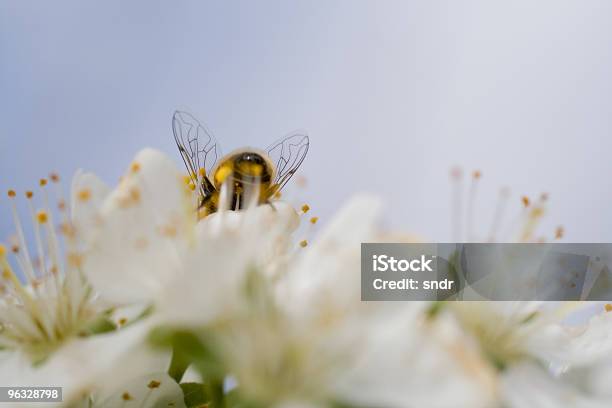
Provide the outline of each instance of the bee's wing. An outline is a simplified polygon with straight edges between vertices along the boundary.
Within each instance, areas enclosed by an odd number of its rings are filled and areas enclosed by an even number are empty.
[[[194,184],[200,188],[202,194],[206,195],[208,193],[202,190],[202,185],[200,177],[200,169],[204,169],[207,175],[211,172],[222,153],[219,145],[217,141],[210,131],[189,113],[181,111],[175,111],[172,121],[173,132],[175,140],[182,158]]]
[[[274,192],[280,191],[297,170],[304,160],[309,148],[309,138],[307,134],[303,132],[294,132],[270,145],[266,150],[276,169],[276,175],[273,184]]]

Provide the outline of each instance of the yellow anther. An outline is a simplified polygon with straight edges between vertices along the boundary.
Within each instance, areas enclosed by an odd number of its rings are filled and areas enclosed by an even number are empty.
[[[132,399],[132,397],[128,392],[124,392],[122,395],[122,399],[125,401],[128,401]]]
[[[14,190],[9,190],[7,194],[8,194],[8,197],[13,198],[17,195],[16,194]]]
[[[127,318],[123,317],[118,320],[118,324],[121,326],[125,325],[127,322]]]
[[[140,171],[141,167],[141,165],[137,162],[133,162],[131,165],[130,169],[132,173],[138,173]]]
[[[40,210],[36,215],[37,221],[41,224],[45,224],[48,220],[48,215],[46,211],[42,210]]]
[[[188,184],[192,183],[192,179],[189,175],[185,175],[184,177],[183,175],[183,181],[186,185],[190,185]]]
[[[309,205],[305,204],[301,207],[301,209],[303,213],[307,213],[310,209]]]
[[[67,258],[68,264],[76,268],[78,268],[82,267],[83,263],[83,256],[80,254],[72,252],[74,253],[68,253]]]
[[[215,174],[215,178],[218,184],[222,183],[232,174],[233,170],[231,166],[232,165],[224,165],[217,170]]]
[[[76,235],[76,230],[74,226],[68,223],[63,223],[61,224],[60,225],[60,232],[64,234],[66,236],[70,238],[74,238]]]
[[[531,217],[536,218],[538,218],[544,215],[544,210],[543,208],[539,206],[535,206],[531,211]]]
[[[202,177],[206,176],[206,172],[205,168],[200,168],[198,172],[199,172],[199,176]]]
[[[7,251],[5,246],[1,244],[0,245],[0,258],[5,257]]]
[[[612,310],[612,304],[608,303],[603,307],[605,307],[605,311],[607,312],[611,312]]]
[[[10,269],[6,268],[5,267],[2,271],[2,277],[7,280],[12,280],[13,276]]]
[[[191,191],[195,191],[196,187],[196,185],[192,182],[190,182],[188,186]]]
[[[47,184],[47,180],[43,178],[39,180],[39,184],[42,188],[42,186],[46,186]]]
[[[135,202],[139,202],[140,200],[140,190],[137,188],[135,187],[130,189],[130,198]]]
[[[300,241],[299,245],[302,247],[306,247],[308,245],[308,241],[307,240],[304,240]]]
[[[118,197],[118,204],[120,208],[128,208],[135,205],[139,204],[141,197],[140,190],[136,187],[130,187],[122,196]]]
[[[27,191],[26,194],[25,193],[27,199],[31,199],[33,196],[33,192],[31,191]]]
[[[60,178],[58,174],[56,173],[51,173],[50,176],[51,181],[55,183],[56,183],[60,181]]]
[[[151,389],[153,389],[158,388],[161,384],[161,382],[156,380],[152,380],[148,383],[147,387]]]
[[[88,201],[91,197],[91,192],[90,190],[85,188],[78,191],[77,196],[78,200],[84,202]]]
[[[319,218],[317,217],[312,217],[311,219],[310,217],[310,222],[311,224],[315,224],[317,223]]]
[[[522,198],[521,196],[521,200],[524,206],[527,207],[529,206],[530,202],[529,198],[527,196],[523,196]]]
[[[163,236],[169,238],[174,237],[176,236],[178,232],[177,228],[173,225],[166,225],[159,227],[158,232]]]

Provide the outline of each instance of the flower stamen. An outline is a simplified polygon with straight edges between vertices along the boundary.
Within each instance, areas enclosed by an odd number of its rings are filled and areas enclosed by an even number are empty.
[[[78,191],[77,196],[77,197],[80,201],[85,202],[89,201],[91,197],[91,190],[85,188]]]
[[[477,195],[479,181],[482,175],[482,174],[479,170],[475,170],[472,175],[472,180],[468,197],[467,210],[467,218],[466,222],[467,230],[467,241],[474,241],[473,231],[474,213],[475,207],[475,203]]]

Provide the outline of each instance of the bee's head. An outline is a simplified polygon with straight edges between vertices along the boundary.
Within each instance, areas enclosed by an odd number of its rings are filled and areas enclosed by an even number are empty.
[[[236,166],[253,166],[253,168],[263,168],[264,165],[266,165],[266,162],[262,155],[256,152],[250,151],[245,151],[241,153],[238,153],[235,158],[235,162]]]
[[[239,153],[235,156],[234,163],[235,171],[237,176],[243,179],[253,177],[253,178],[258,177],[262,183],[270,181],[272,174],[272,167],[269,159],[265,156],[255,151],[244,151]]]

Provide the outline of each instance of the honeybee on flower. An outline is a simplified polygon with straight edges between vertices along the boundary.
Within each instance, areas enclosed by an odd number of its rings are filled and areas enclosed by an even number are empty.
[[[235,150],[226,155],[222,155],[219,144],[210,131],[189,113],[176,111],[173,116],[172,125],[175,140],[189,175],[186,180],[198,196],[198,216],[202,218],[221,209],[241,210],[256,205],[270,203],[271,199],[279,194],[281,190],[296,172],[304,160],[309,148],[309,137],[305,133],[295,132],[277,141],[264,150],[249,147]]]

